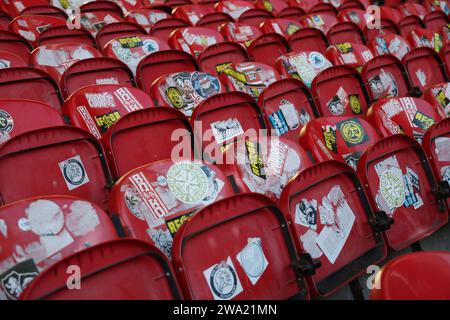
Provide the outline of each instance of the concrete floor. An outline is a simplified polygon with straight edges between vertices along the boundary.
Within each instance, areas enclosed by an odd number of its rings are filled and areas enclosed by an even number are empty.
[[[450,223],[447,223],[446,225],[427,238],[420,241],[423,250],[428,251],[450,251]],[[347,285],[326,299],[331,300],[353,300],[352,293],[351,295],[350,287]],[[363,288],[363,292],[366,299],[368,299],[369,295],[369,290],[366,285],[369,274],[359,277],[359,282]],[[387,258],[380,266],[381,267],[391,259],[395,257],[412,251],[408,248],[398,252],[391,252]]]

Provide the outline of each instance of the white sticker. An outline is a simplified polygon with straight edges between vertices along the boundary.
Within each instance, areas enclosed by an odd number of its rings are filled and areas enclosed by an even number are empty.
[[[446,181],[450,184],[450,166],[445,166],[443,167],[442,167],[440,171],[442,179]]]
[[[266,269],[269,264],[265,256],[260,238],[250,238],[247,245],[243,249],[242,251],[237,254],[236,258],[246,273],[253,285],[255,285]]]
[[[190,162],[183,162],[172,165],[167,173],[167,181],[170,191],[174,194],[176,198],[182,202],[190,204],[196,204],[206,197],[209,187],[209,180],[206,174],[202,169],[200,165]]]
[[[245,133],[239,121],[235,118],[231,118],[224,121],[218,121],[211,124],[211,126],[216,142],[219,144],[234,138]]]
[[[101,139],[101,135],[96,125],[91,116],[87,110],[85,106],[79,106],[78,105],[77,110],[83,119],[90,132],[98,139]]]
[[[377,202],[381,209],[392,214],[395,209],[402,206],[405,200],[405,189],[402,171],[398,163],[396,156],[392,156],[376,164],[375,169],[379,178],[379,195],[383,198]]]
[[[88,103],[91,108],[115,108],[116,106],[114,99],[114,97],[109,93],[105,92],[103,93],[89,93],[85,94],[86,99]]]
[[[65,224],[67,228],[74,236],[78,237],[83,236],[90,232],[95,230],[95,229],[100,223],[97,213],[95,209],[90,202],[77,200],[73,202],[70,206],[71,211],[66,217]]]
[[[7,238],[7,226],[4,220],[2,219],[0,219],[0,234],[3,235],[4,238]]]
[[[23,231],[30,231],[31,229],[29,221],[27,218],[21,218],[20,220],[19,218],[18,225],[19,229],[21,229]]]
[[[306,252],[310,254],[313,259],[317,259],[321,257],[323,254],[321,250],[318,246],[317,243],[317,239],[318,235],[316,231],[309,229],[307,232],[300,236],[300,241],[302,242],[302,246]]]
[[[86,171],[81,159],[79,155],[78,155],[71,158],[61,162],[59,164],[60,169],[65,181],[67,186],[69,190],[75,189],[89,182],[89,179]]]
[[[450,138],[444,137],[439,137],[435,139],[435,151],[437,155],[438,161],[450,161]]]
[[[420,83],[422,87],[426,86],[427,82],[427,77],[425,73],[422,69],[418,69],[416,72],[416,76]]]
[[[313,199],[312,200],[302,199],[301,202],[296,204],[295,211],[295,223],[304,226],[313,230],[317,230],[317,200]]]
[[[212,266],[203,272],[205,278],[211,291],[215,300],[231,300],[243,291],[243,288],[240,281],[233,263],[230,257],[228,257],[227,260],[220,263]]]
[[[75,241],[73,239],[71,236],[68,231],[64,229],[62,232],[57,235],[52,235],[42,236],[40,237],[40,241],[42,245],[45,249],[46,251],[47,257],[49,257],[56,253],[60,251]]]
[[[122,87],[124,88],[117,89],[114,93],[116,97],[122,104],[128,112],[131,112],[139,110],[144,109],[143,107],[130,91],[128,88]]]

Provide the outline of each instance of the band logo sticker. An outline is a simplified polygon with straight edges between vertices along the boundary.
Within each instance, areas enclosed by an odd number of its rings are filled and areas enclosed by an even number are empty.
[[[78,155],[71,158],[61,162],[59,162],[59,166],[67,186],[69,190],[75,189],[89,182],[89,179],[84,166],[81,159],[79,155]]]
[[[114,108],[116,107],[115,103],[114,98],[110,93],[105,92],[103,93],[87,93],[85,96],[88,103],[91,108]]]
[[[236,258],[244,270],[249,279],[254,286],[256,284],[268,266],[269,264],[266,258],[262,247],[262,243],[260,238],[250,238],[247,245],[237,254]]]
[[[243,291],[243,288],[239,279],[235,268],[231,258],[229,256],[226,261],[223,261],[218,264],[212,266],[203,272],[205,278],[207,282],[214,299],[217,300],[231,300]]]
[[[335,153],[337,153],[337,146],[336,131],[336,127],[334,126],[326,125],[328,126],[323,126],[322,129],[324,139],[326,148],[331,151]]]
[[[296,205],[295,210],[295,223],[304,226],[313,230],[317,230],[317,200],[313,199],[313,200],[302,199],[301,202]]]
[[[247,154],[249,161],[250,167],[253,174],[263,179],[266,179],[266,176],[264,168],[264,163],[260,154],[260,144],[250,140],[246,140],[245,143]]]
[[[39,272],[35,264],[33,259],[29,259],[18,263],[12,268],[0,275],[0,292],[3,291],[9,300],[18,300],[20,296],[26,288],[36,276],[38,276]]]
[[[168,98],[173,107],[177,109],[181,109],[183,106],[183,99],[182,94],[178,88],[174,87],[168,87],[165,92],[166,97]]]
[[[342,136],[348,147],[352,147],[368,142],[369,138],[361,124],[357,118],[353,120],[344,121],[338,123],[339,130]]]
[[[418,127],[426,131],[427,130],[435,123],[434,119],[418,111],[417,111],[415,115],[414,116],[414,120],[413,118],[412,123],[416,125]]]
[[[244,134],[244,131],[239,121],[235,118],[231,118],[223,121],[217,121],[211,124],[211,128],[216,141],[219,144],[221,144],[240,135]]]
[[[202,169],[200,165],[190,162],[181,162],[173,165],[167,172],[167,182],[170,190],[176,198],[182,202],[190,204],[195,204],[203,200],[207,195],[209,188],[209,180],[207,175]]]
[[[143,109],[142,105],[139,102],[133,95],[129,90],[128,88],[123,87],[118,89],[113,93],[116,97],[122,104],[128,112],[131,112]]]
[[[354,114],[361,114],[362,112],[362,108],[359,100],[358,95],[351,95],[347,98],[349,98],[349,102],[351,109]]]
[[[194,213],[190,213],[188,214],[184,214],[175,218],[171,219],[166,219],[166,224],[167,228],[172,236],[172,238],[175,234],[181,227],[185,222],[189,220],[189,217]]]
[[[120,115],[119,111],[115,110],[114,111],[98,116],[95,117],[95,118],[97,125],[104,134],[115,122],[116,122],[120,119]]]
[[[327,104],[327,106],[331,114],[337,116],[341,115],[344,113],[345,109],[349,102],[347,93],[345,91],[342,87],[340,87],[336,94]]]

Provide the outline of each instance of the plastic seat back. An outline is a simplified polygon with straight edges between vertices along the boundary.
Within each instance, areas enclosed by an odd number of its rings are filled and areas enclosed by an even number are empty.
[[[35,5],[28,7],[21,11],[20,15],[39,15],[57,17],[63,19],[67,19],[68,17],[65,11],[57,7],[50,5]]]
[[[0,30],[8,30],[8,26],[12,19],[9,15],[9,14],[1,10],[0,11]]]
[[[423,99],[432,105],[438,112],[442,118],[447,118],[450,114],[450,99],[449,101],[450,93],[450,83],[446,82],[444,83],[438,84],[429,88],[424,92]]]
[[[94,11],[92,12],[82,12],[81,14],[77,15],[73,18],[73,23],[78,23],[79,21],[81,27],[86,30],[90,32],[93,37],[96,37],[96,34],[106,25],[115,23],[124,22],[124,18],[120,15],[116,13],[110,12]]]
[[[307,15],[306,14],[305,10],[299,7],[291,6],[287,7],[285,7],[285,8],[279,11],[277,17],[280,18],[290,19],[298,21],[300,21],[301,17],[305,15]]]
[[[380,28],[378,29],[369,29],[367,25],[366,26],[363,30],[364,35],[367,41],[368,41],[373,37],[377,35],[381,32],[388,33],[396,34],[400,34],[400,32],[397,26],[393,20],[381,18],[380,21]]]
[[[110,14],[115,15],[121,17],[123,16],[123,12],[119,4],[110,1],[98,0],[100,1],[96,1],[85,3],[79,7],[81,13],[95,13]]]
[[[174,31],[180,28],[190,27],[190,23],[182,19],[174,18],[165,18],[167,19],[162,19],[154,23],[151,27],[150,32],[149,30],[149,35],[157,37],[165,41],[168,41],[170,34]]]
[[[276,18],[277,19],[272,19],[264,21],[260,25],[260,30],[265,34],[270,34],[275,33],[281,35],[287,39],[293,34],[297,31],[303,27],[298,21],[288,19]]]
[[[419,48],[423,47],[430,48],[438,52],[441,50],[444,44],[444,39],[442,35],[437,31],[432,31],[429,29],[414,29],[408,34],[407,38],[413,48]]]
[[[200,27],[204,27],[209,28],[215,30],[219,30],[219,27],[224,23],[230,22],[234,22],[234,19],[229,15],[225,13],[219,12],[215,12],[204,15],[199,21],[198,21],[196,25]]]
[[[320,30],[325,34],[328,32],[331,27],[338,23],[336,16],[327,12],[321,12],[317,13],[310,13],[307,15],[302,17],[300,23],[301,23],[303,27],[307,27],[319,29]]]
[[[19,56],[25,61],[28,61],[28,54],[32,51],[33,47],[26,39],[19,35],[9,31],[4,30],[0,30],[0,46],[2,51],[6,51]]]
[[[335,65],[347,65],[356,68],[359,72],[365,64],[372,59],[374,55],[370,49],[366,46],[362,44],[353,43],[345,42],[346,43],[341,43],[330,45],[327,50],[326,54],[328,59]]]
[[[237,21],[240,16],[245,12],[256,7],[255,6],[254,4],[247,1],[239,0],[224,0],[226,1],[221,1],[216,4],[215,6],[215,10],[219,12],[223,12],[229,15],[236,21]],[[264,11],[266,10],[262,10],[260,11]]]
[[[225,41],[221,34],[217,31],[202,27],[188,27],[186,28],[178,29],[173,32],[170,36],[168,42],[173,49],[180,50],[184,51],[190,54],[194,57],[196,57],[208,47],[210,46]]]
[[[187,21],[191,23],[190,24],[194,25],[204,16],[211,13],[214,13],[214,9],[210,7],[200,5],[196,4],[187,4],[189,5],[184,5],[176,7],[173,9],[172,14],[174,17],[182,19]]]
[[[251,42],[262,34],[258,27],[240,23],[233,22],[229,22],[221,25],[220,30],[219,30],[225,39],[239,44],[247,48],[251,43]]]
[[[113,23],[106,25],[100,29],[96,36],[96,40],[98,47],[101,51],[104,51],[104,48],[107,43],[112,40],[120,37],[146,35],[147,33],[144,28],[139,25],[133,23],[127,22],[116,22],[118,23]]]
[[[166,19],[172,17],[171,14],[161,9],[154,9],[151,7],[141,7],[140,9],[131,11],[127,14],[126,19],[127,21],[141,25],[148,33],[152,25],[161,20]]]
[[[271,33],[269,34],[264,34],[253,40],[247,50],[252,60],[266,64],[271,66],[275,66],[275,62],[279,56],[283,55],[290,51],[288,43],[283,36],[276,33]]]
[[[360,28],[355,24],[351,22],[339,22],[332,26],[328,31],[327,36],[331,44],[335,44],[347,42],[355,43],[360,44],[365,44],[364,36]]]
[[[425,23],[426,28],[435,31],[440,31],[441,28],[446,25],[450,22],[447,16],[447,14],[442,11],[432,11],[427,14],[423,19],[424,25]]]
[[[284,9],[288,7],[288,3],[286,1],[280,0],[256,0],[255,2],[256,8],[264,9],[270,12],[275,15],[277,15]]]
[[[390,33],[379,33],[379,34],[371,38],[368,45],[375,55],[391,54],[400,60],[411,50],[411,48],[407,41],[402,37],[398,35]]]
[[[70,44],[77,43],[91,46],[95,47],[96,45],[95,40],[89,32],[83,29],[70,29],[66,26],[58,26],[47,29],[40,34],[37,40],[39,46],[54,44]]]
[[[399,21],[398,26],[400,33],[403,37],[406,37],[410,32],[411,31],[418,28],[425,28],[425,26],[421,18],[417,16],[413,15],[412,15],[404,17],[402,20]]]
[[[55,17],[50,16],[34,15],[29,15],[27,16],[19,16],[10,22],[9,27],[10,30],[22,36],[28,41],[35,46],[37,45],[37,40],[41,32],[51,27],[58,26],[66,26],[66,19]]]
[[[233,18],[240,23],[249,25],[257,27],[263,22],[267,20],[275,18],[274,17],[274,15],[268,11],[263,9],[253,8],[255,9],[249,9],[245,11],[236,18]]]
[[[313,48],[320,53],[325,55],[327,48],[329,44],[328,40],[324,33],[320,30],[315,28],[302,28],[290,36],[288,40],[290,48],[293,52],[302,51],[307,51]]]
[[[6,51],[4,51],[0,50],[0,69],[10,68],[19,67],[27,67],[28,63],[19,56],[13,53]]]

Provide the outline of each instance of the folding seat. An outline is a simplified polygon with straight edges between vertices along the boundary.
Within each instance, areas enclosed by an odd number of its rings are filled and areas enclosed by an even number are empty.
[[[395,24],[397,24],[404,16],[404,15],[399,7],[399,4],[395,4],[397,5],[391,7],[384,5],[379,7],[381,16],[382,19],[386,19],[391,21]]]
[[[94,136],[98,139],[102,139],[112,125],[124,115],[136,111],[151,107],[155,107],[150,97],[140,89],[118,85],[108,85],[93,85],[81,88],[72,94],[65,102],[61,113],[69,120],[71,124],[90,132]]]
[[[364,35],[368,43],[370,39],[378,35],[382,32],[386,33],[399,34],[400,34],[400,32],[398,28],[396,23],[391,20],[381,18],[380,21],[380,28],[378,29],[370,29],[366,26],[363,30]]]
[[[280,79],[278,72],[272,67],[261,63],[253,62],[244,62],[242,63],[233,63],[223,68],[219,74],[219,78],[224,85],[227,91],[239,91],[244,92],[257,99],[263,90],[270,84]]]
[[[37,39],[40,33],[47,29],[51,27],[58,26],[66,26],[66,20],[57,17],[36,15],[31,15],[27,16],[19,16],[10,22],[9,27],[10,30],[22,36],[33,45],[36,46],[37,44]]]
[[[450,74],[450,44],[447,43],[440,51],[439,54],[442,62],[443,62],[445,70],[447,74]],[[1,37],[1,32],[0,35]]]
[[[312,96],[308,88],[302,83],[295,79],[282,79],[271,84],[262,92],[258,99],[258,104],[266,115],[270,128],[274,134],[297,144],[300,131],[311,120],[319,116]]]
[[[83,29],[70,29],[66,26],[59,26],[47,29],[40,34],[37,40],[38,46],[53,44],[72,44],[77,43],[91,46],[96,47],[96,43],[95,40],[89,32]]]
[[[306,11],[299,7],[294,7],[290,6],[283,9],[279,12],[277,16],[278,18],[294,20],[298,22],[299,22],[302,16],[306,15]]]
[[[96,205],[78,198],[66,196],[46,196],[42,198],[33,198],[15,202],[0,208],[0,220],[4,229],[0,234],[0,238],[2,242],[2,250],[0,254],[0,283],[0,300],[16,300],[37,276],[59,261],[77,252],[106,241],[117,239],[117,234],[111,221],[106,212]]]
[[[357,0],[344,0],[338,7],[337,9],[338,13],[339,13],[344,10],[354,9],[365,10],[365,6],[361,1]]]
[[[136,78],[139,88],[143,89],[145,92],[149,92],[151,86],[155,80],[164,75],[172,73],[184,71],[189,72],[198,71],[198,66],[196,60],[187,52],[175,50],[168,50],[166,51],[158,51],[142,59],[138,66],[136,73]]]
[[[190,117],[197,106],[203,101],[211,96],[216,95],[225,91],[223,86],[218,79],[210,74],[196,71],[192,72],[183,72],[167,74],[157,79],[152,85],[150,89],[150,95],[154,100],[156,106],[169,106],[181,111],[185,116]]]
[[[255,9],[250,9],[246,10],[238,16],[238,18],[233,17],[236,21],[240,23],[257,27],[263,22],[270,19],[274,19],[275,18],[273,14],[268,11],[267,10],[254,8]],[[218,3],[220,4],[222,1]]]
[[[8,13],[11,17],[16,17],[20,15],[23,10],[25,10],[30,7],[34,6],[49,5],[49,1],[47,0],[22,0],[20,1],[10,2],[6,2],[2,1],[4,5],[4,8]]]
[[[417,98],[405,97],[400,98],[395,98],[383,99],[378,101],[372,105],[367,115],[367,119],[375,126],[383,137],[390,136],[394,134],[402,133],[413,138],[422,144],[424,134],[433,124],[441,119],[441,117],[437,109],[425,100]]]
[[[410,82],[413,87],[418,87],[423,92],[428,87],[447,81],[447,76],[442,61],[437,53],[432,49],[423,47],[412,50],[403,57],[402,62],[409,76]]]
[[[406,40],[401,36],[396,34],[390,33],[380,33],[374,36],[368,41],[368,45],[371,49],[375,55],[393,54],[397,59],[401,60],[404,56],[407,53],[411,50],[410,46]]]
[[[123,239],[99,244],[81,251],[66,258],[44,272],[32,282],[21,298],[25,300],[45,299],[50,300],[178,300],[182,298],[173,270],[169,262],[159,250],[149,243],[133,239]],[[82,271],[81,276],[81,290],[71,290],[66,286],[68,265],[78,265]]]
[[[362,44],[345,42],[334,44],[329,46],[326,53],[327,58],[335,65],[348,65],[353,67],[360,71],[365,64],[373,58],[373,54],[371,50],[366,46]]]
[[[450,291],[448,286],[442,284],[450,283],[450,253],[443,251],[433,251],[431,252],[417,252],[405,254],[392,260],[381,269],[375,279],[374,286],[370,293],[370,300],[450,300]]]
[[[428,29],[414,29],[408,34],[407,39],[410,43],[413,48],[427,47],[433,49],[437,52],[441,50],[444,44],[444,39],[439,32],[434,32]]]
[[[326,34],[331,27],[338,23],[336,16],[326,12],[322,12],[324,13],[315,13],[311,14],[311,13],[307,15],[302,17],[300,22],[303,27],[307,27],[316,28],[320,30]]]
[[[450,116],[450,83],[446,82],[445,83],[441,83],[431,87],[427,89],[424,93],[423,98],[428,102],[435,107],[439,114],[444,118]]]
[[[368,148],[361,157],[358,164],[358,172],[373,207],[385,212],[395,220],[390,229],[385,232],[385,237],[389,246],[395,250],[401,250],[428,236],[448,222],[448,216],[444,200],[434,191],[437,185],[425,152],[413,138],[403,134],[397,134],[385,138]]]
[[[167,0],[163,2],[163,4],[172,8],[179,6],[185,5],[192,4],[192,1],[190,0]]]
[[[106,57],[100,57],[77,61],[71,65],[63,74],[60,82],[62,91],[65,98],[69,97],[74,92],[83,87],[91,85],[113,84],[125,86],[136,86],[135,80],[132,72],[127,65],[117,59]]]
[[[210,28],[214,30],[219,30],[220,26],[225,23],[230,23],[234,22],[234,19],[229,15],[225,13],[221,12],[214,12],[204,16],[197,22],[196,26]]]
[[[115,13],[111,13],[99,11],[92,12],[84,12],[74,17],[72,23],[76,25],[78,22],[82,28],[90,32],[93,37],[95,37],[99,30],[103,28],[105,25],[114,23],[123,22],[126,20],[120,15]],[[97,2],[90,2],[95,4]]]
[[[423,20],[427,29],[431,29],[430,30],[439,32],[442,27],[446,25],[450,22],[447,16],[444,12],[440,11],[434,11],[429,13],[423,18]]]
[[[428,13],[428,11],[424,5],[418,3],[410,2],[406,2],[401,5],[400,5],[399,9],[401,10],[405,17],[410,16],[415,16],[419,18],[421,21]]]
[[[247,48],[251,43],[251,42],[262,34],[258,27],[253,26],[235,22],[228,22],[223,24],[222,24],[219,31],[226,40],[238,43]]]
[[[24,98],[44,103],[59,111],[63,102],[63,98],[56,82],[49,74],[39,69],[23,67],[18,67],[16,68],[0,69],[0,99],[20,99]]]
[[[378,212],[374,212],[370,205],[369,200],[356,173],[348,166],[337,161],[324,161],[300,172],[284,189],[281,198],[280,205],[290,224],[298,252],[308,252],[314,261],[321,262],[321,267],[317,269],[308,282],[312,294],[322,296],[328,296],[357,277],[366,273],[367,268],[371,265],[376,265],[386,257],[387,251],[381,232],[388,229],[392,220],[387,219],[385,214]]]
[[[250,61],[248,54],[244,48],[240,44],[232,42],[223,42],[210,46],[201,53],[197,59],[200,70],[215,76],[218,76],[219,72],[230,63],[239,63],[243,62]]]
[[[269,198],[253,193],[247,193],[218,201],[201,210],[187,221],[175,236],[173,247],[173,265],[185,298],[192,300],[205,299],[223,300],[240,299],[269,299],[278,300],[291,298],[300,299],[308,299],[309,295],[304,278],[304,274],[312,274],[317,265],[313,264],[309,255],[298,255],[285,219],[281,211]],[[224,275],[228,279],[223,285],[220,281]],[[230,239],[223,245],[223,238]],[[237,236],[229,238],[230,233]]]
[[[331,3],[319,2],[313,6],[308,10],[308,14],[327,14],[335,16],[337,15],[337,11],[336,9]]]
[[[418,28],[425,28],[425,26],[423,22],[420,17],[414,15],[410,15],[401,19],[397,25],[401,35],[404,37],[408,37],[407,36],[410,32],[411,31]]]
[[[293,52],[302,51],[307,51],[312,48],[322,54],[325,54],[329,43],[327,38],[324,33],[320,30],[315,28],[302,28],[290,36],[288,40],[289,46]]]
[[[168,41],[170,34],[174,31],[180,28],[184,28],[190,26],[189,22],[186,21],[181,19],[175,18],[165,18],[167,19],[162,19],[154,23],[151,27],[149,33],[149,35],[157,37],[165,41]]]
[[[380,140],[380,136],[372,125],[364,119],[353,116],[340,116],[336,117],[324,117],[311,120],[300,133],[299,138],[300,143],[316,162],[320,162],[328,160],[335,160],[343,162],[347,164],[352,168],[356,170],[358,162],[363,152],[370,146]]]
[[[0,51],[0,69],[15,67],[25,67],[29,64],[21,57],[13,53],[6,51]]]
[[[43,103],[35,101],[18,99],[0,99],[0,145],[12,138],[25,132],[36,130],[42,128],[54,126],[61,126],[65,124],[60,113]]]
[[[219,12],[222,12],[228,14],[236,21],[245,11],[256,8],[254,4],[248,1],[240,0],[226,0],[224,1],[219,1],[215,6],[215,10]],[[250,24],[251,23],[240,21],[239,22]],[[262,10],[260,11],[264,11],[266,10]]]
[[[311,89],[312,93],[321,116],[336,116],[365,115],[370,103],[369,95],[361,76],[357,70],[347,65],[329,67],[317,75],[312,82]]]
[[[286,1],[280,0],[256,0],[255,3],[256,8],[263,9],[264,9],[270,12],[276,16],[284,9],[288,8],[288,4]]]
[[[173,17],[171,14],[160,9],[154,9],[150,7],[142,7],[139,9],[131,11],[127,14],[126,19],[129,22],[135,23],[141,25],[148,33],[152,25],[159,21],[165,19]]]
[[[131,1],[127,0],[115,0],[115,1],[119,6],[121,9],[124,16],[126,16],[127,13],[133,10],[136,10],[140,8],[144,5],[144,0]]]
[[[106,209],[108,197],[108,187],[111,183],[111,179],[102,147],[92,135],[82,129],[66,126],[58,127],[46,128],[24,133],[9,140],[0,147],[0,178],[1,202],[4,205],[22,199],[32,197],[56,194],[77,196],[93,202]],[[39,172],[46,172],[42,175],[36,173]],[[15,169],[21,168],[20,173]]]
[[[93,47],[81,44],[70,44],[54,44],[44,45],[37,48],[30,54],[30,58],[29,60],[31,65],[46,72],[51,76],[59,83],[64,72],[74,63],[78,61],[97,57],[101,57],[101,54]]]
[[[310,89],[311,84],[316,75],[322,71],[332,66],[332,63],[320,53],[316,51],[302,51],[300,52],[292,52],[279,57],[276,62],[276,69],[283,78],[294,78],[300,80]]]
[[[148,35],[144,28],[139,25],[133,23],[127,22],[117,22],[119,23],[114,23],[106,25],[100,29],[96,35],[96,41],[99,49],[103,51],[107,43],[112,40],[121,37],[143,36]]]
[[[204,16],[211,13],[214,13],[214,9],[210,7],[205,7],[201,5],[191,4],[187,5],[179,6],[173,9],[172,14],[174,17],[182,19],[188,21],[193,25],[197,24],[198,21]]]
[[[366,23],[365,10],[360,9],[356,9],[352,8],[354,9],[347,9],[339,11],[338,16],[338,20],[342,22],[352,22],[359,26],[359,27],[362,31],[366,27]]]
[[[202,27],[188,27],[175,30],[169,37],[168,43],[173,49],[180,50],[184,51],[190,54],[194,57],[198,57],[198,55],[208,47],[214,44],[219,43],[225,41],[221,34],[217,31]]]
[[[133,35],[131,36],[126,36],[113,39],[106,44],[103,51],[105,55],[119,60],[123,62],[136,74],[136,69],[140,61],[147,56],[155,52],[170,49],[167,43],[156,37],[144,35]]]
[[[123,11],[118,2],[119,1],[105,1],[102,0],[98,1],[92,1],[82,4],[79,8],[82,14],[83,13],[92,13],[104,15],[111,15],[123,18]]]
[[[272,33],[276,33],[281,35],[287,39],[290,36],[297,31],[302,28],[301,23],[294,20],[285,19],[278,18],[274,19],[264,20],[260,25],[260,30],[265,34]]]
[[[428,12],[439,11],[441,11],[444,12],[447,16],[450,12],[450,10],[449,6],[445,0],[424,0],[423,5],[427,8]]]
[[[37,15],[52,16],[64,19],[67,19],[68,17],[65,11],[59,8],[55,7],[51,5],[37,5],[33,4],[33,6],[28,7],[21,11],[20,15]]]
[[[168,159],[155,161],[137,168],[128,172],[113,186],[110,196],[110,207],[111,215],[121,222],[126,236],[150,242],[157,247],[170,259],[172,255],[173,238],[182,225],[201,209],[209,204],[247,190],[239,180],[234,180],[233,174],[235,170],[222,166],[193,162],[187,159],[181,161]]]
[[[321,0],[288,0],[288,4],[291,6],[298,7],[300,7],[307,12],[314,6],[319,3],[321,3]]]
[[[252,59],[254,61],[260,62],[274,67],[276,61],[278,57],[285,54],[289,52],[290,50],[287,40],[281,35],[277,33],[266,33],[253,40],[247,50],[248,54]]]
[[[387,54],[378,56],[366,63],[361,72],[361,74],[368,89],[369,95],[372,101],[375,101],[382,98],[391,97],[404,97],[414,95],[411,84],[410,83],[406,71],[400,61],[392,55]]]
[[[1,10],[0,11],[0,30],[8,30],[8,26],[12,19],[9,15],[9,14]]]
[[[331,44],[335,44],[339,43],[348,42],[360,44],[365,44],[364,36],[360,28],[355,24],[351,22],[338,22],[328,30],[327,36]]]

